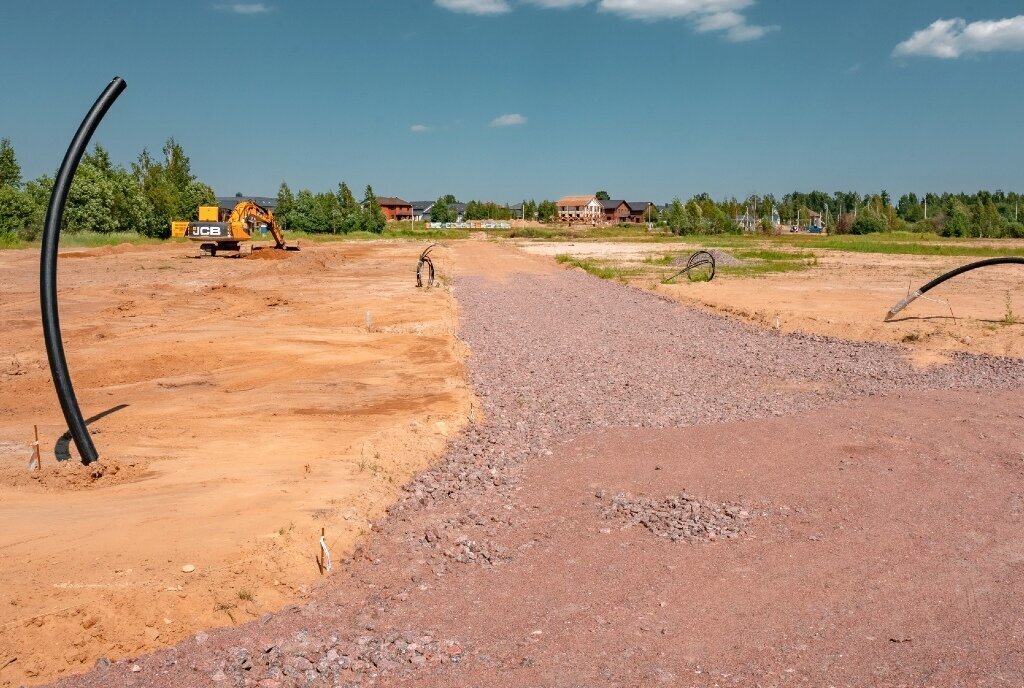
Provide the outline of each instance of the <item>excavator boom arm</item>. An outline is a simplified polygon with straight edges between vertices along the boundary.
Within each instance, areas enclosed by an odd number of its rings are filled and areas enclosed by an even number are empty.
[[[272,211],[250,200],[246,200],[236,205],[231,214],[229,221],[233,223],[237,222],[245,224],[254,223],[265,223],[272,235],[277,249],[284,249],[286,245],[282,230]]]

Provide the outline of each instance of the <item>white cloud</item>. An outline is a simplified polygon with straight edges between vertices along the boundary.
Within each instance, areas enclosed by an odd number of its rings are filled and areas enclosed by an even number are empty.
[[[739,11],[752,5],[754,0],[600,0],[600,10],[611,12],[633,19],[654,20],[658,19],[697,18],[708,15]]]
[[[755,4],[755,0],[516,0],[517,2],[530,4],[547,9],[564,9],[588,6],[595,2],[599,11],[615,14],[628,19],[650,21],[681,19],[689,20],[696,31],[703,33],[715,32],[723,34],[728,41],[737,42],[755,40],[781,27],[749,24],[743,11]],[[512,11],[512,0],[434,0],[436,5],[453,11],[476,14],[500,14]]]
[[[1011,51],[1024,50],[1024,14],[1000,20],[968,22],[964,18],[939,19],[926,28],[915,32],[910,38],[896,46],[893,56],[924,56],[951,59],[967,54],[998,51]]]
[[[414,133],[422,133],[430,131],[431,128],[429,126],[421,124],[415,124],[410,127],[410,131]]]
[[[520,126],[526,124],[527,118],[520,114],[513,113],[509,114],[505,114],[495,118],[490,124],[491,127],[499,127]]]
[[[564,9],[576,7],[581,7],[590,3],[593,0],[524,0],[528,3],[549,9]]]
[[[457,12],[481,15],[489,15],[500,14],[509,12],[512,9],[506,0],[435,0],[436,5],[445,9]]]
[[[232,12],[238,14],[248,15],[255,14],[260,14],[269,12],[272,9],[264,3],[260,2],[252,3],[245,3],[238,2],[215,5],[216,9]]]
[[[735,42],[755,40],[772,31],[778,30],[779,26],[765,26],[748,24],[745,16],[740,12],[754,4],[754,0],[600,0],[599,9],[631,19],[649,21],[668,19],[689,19],[697,31],[702,33],[715,32],[723,32],[728,40]]]

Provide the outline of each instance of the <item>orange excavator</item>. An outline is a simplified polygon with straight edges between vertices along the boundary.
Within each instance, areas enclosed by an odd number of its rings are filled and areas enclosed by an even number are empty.
[[[240,251],[241,244],[252,240],[253,235],[264,226],[273,237],[275,249],[286,250],[287,246],[281,228],[272,211],[251,200],[245,200],[238,203],[231,211],[215,206],[199,206],[198,221],[188,223],[185,236],[193,241],[201,242],[200,250],[213,256],[219,251]]]

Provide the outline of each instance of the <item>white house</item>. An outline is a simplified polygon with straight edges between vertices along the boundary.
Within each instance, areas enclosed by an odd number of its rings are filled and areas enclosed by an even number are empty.
[[[602,204],[593,194],[589,196],[571,196],[563,198],[557,202],[558,218],[560,222],[577,223],[596,223],[604,221],[604,210]]]

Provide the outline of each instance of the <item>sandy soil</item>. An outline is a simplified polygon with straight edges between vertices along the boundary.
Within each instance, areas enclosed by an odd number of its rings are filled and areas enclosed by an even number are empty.
[[[85,416],[99,415],[91,424],[104,468],[85,472],[76,460],[57,465],[53,454],[69,451],[65,429],[49,378],[38,315],[38,252],[0,251],[4,288],[0,296],[0,484],[0,687],[35,683],[92,667],[98,656],[114,659],[166,646],[199,629],[243,622],[304,597],[319,574],[315,558],[322,527],[335,563],[350,550],[410,476],[433,461],[467,419],[471,407],[453,301],[447,289],[415,290],[416,244],[305,245],[299,253],[256,252],[251,259],[197,258],[193,246],[116,247],[70,252],[60,263],[62,322],[71,367]],[[34,423],[39,425],[43,459],[42,473],[27,473]],[[432,253],[442,275],[450,268],[446,249]]]
[[[944,362],[951,350],[1024,357],[1024,272],[1019,266],[999,266],[965,274],[928,293],[888,323],[882,321],[889,309],[909,292],[946,271],[977,258],[872,254],[814,250],[819,264],[805,271],[749,277],[721,274],[712,282],[663,285],[653,278],[637,278],[631,283],[692,305],[710,309],[783,332],[798,331],[857,340],[902,344],[916,363],[925,364]],[[563,254],[607,260],[623,266],[639,266],[644,258],[661,256],[670,251],[688,252],[699,248],[631,243],[589,242],[570,243],[520,242],[520,246],[531,253],[550,256]],[[1008,303],[1014,323],[1007,323]]]

